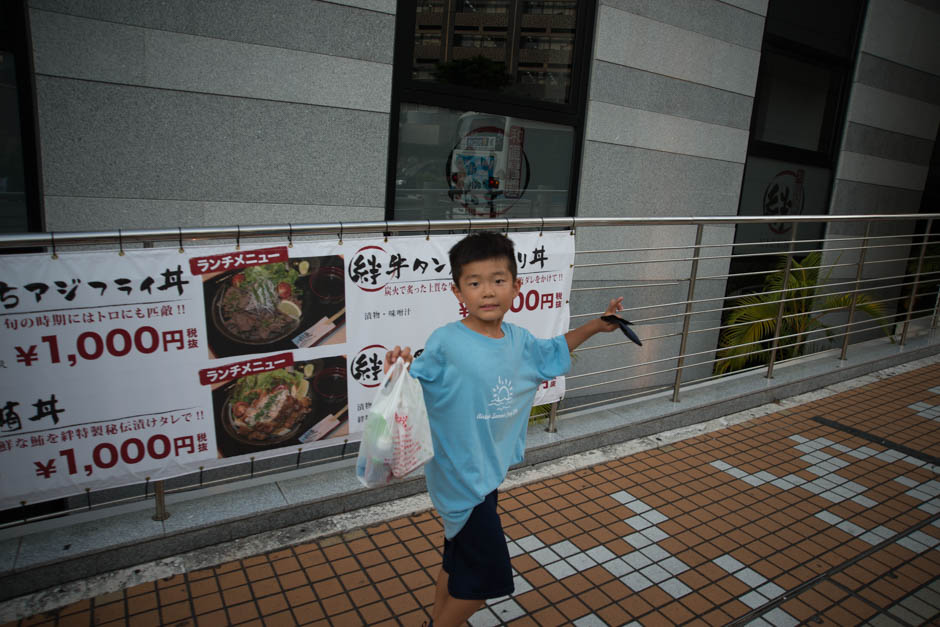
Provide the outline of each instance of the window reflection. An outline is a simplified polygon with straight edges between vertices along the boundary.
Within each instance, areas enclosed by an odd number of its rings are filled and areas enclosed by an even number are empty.
[[[453,110],[402,103],[399,130],[398,168],[395,183],[395,219],[449,219],[481,217],[545,217],[566,215],[574,133],[571,127],[532,121],[515,117]]]
[[[457,12],[472,13],[482,13],[505,14],[508,12],[511,2],[508,0],[475,0],[471,2],[470,0],[459,0],[455,3]]]
[[[416,12],[411,78],[415,80],[465,86],[530,99],[560,103],[569,103],[576,22],[577,1],[573,0],[522,1],[518,0],[442,0],[438,2],[421,2]]]
[[[529,14],[560,15],[569,15],[573,16],[575,13],[575,3],[567,0],[541,0],[537,1],[527,1],[523,3],[523,8],[524,12]]]
[[[430,14],[437,13],[442,13],[444,10],[445,2],[439,0],[435,1],[430,0],[426,1],[418,2],[416,9],[417,14],[426,13]]]

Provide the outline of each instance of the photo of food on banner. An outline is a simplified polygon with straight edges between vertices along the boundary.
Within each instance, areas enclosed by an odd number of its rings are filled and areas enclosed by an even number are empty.
[[[345,316],[345,278],[342,256],[331,256],[299,258],[203,275],[205,307],[210,358],[217,358],[344,343],[346,339]]]
[[[276,448],[314,443],[348,435],[348,402],[346,372],[347,363],[345,355],[297,362],[283,368],[244,376],[213,386],[212,393],[216,435],[219,457],[231,457]]]

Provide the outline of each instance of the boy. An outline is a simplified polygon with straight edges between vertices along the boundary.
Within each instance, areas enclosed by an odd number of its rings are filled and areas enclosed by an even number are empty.
[[[501,233],[482,232],[466,236],[449,251],[456,298],[466,307],[467,317],[434,330],[409,372],[421,382],[430,422],[435,456],[424,468],[430,497],[444,524],[445,537],[442,568],[438,577],[431,624],[440,627],[462,624],[489,599],[511,594],[514,590],[509,554],[496,507],[497,491],[511,465],[522,461],[530,407],[539,384],[569,371],[571,351],[597,332],[610,332],[619,327],[598,318],[553,339],[538,339],[526,330],[502,320],[522,286],[517,274],[513,242]],[[407,362],[411,361],[410,349],[397,346],[385,356],[386,371],[400,355]],[[622,310],[622,297],[609,302],[605,315]]]

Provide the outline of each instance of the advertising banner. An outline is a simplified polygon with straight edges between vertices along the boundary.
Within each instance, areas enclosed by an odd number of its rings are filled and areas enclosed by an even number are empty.
[[[99,252],[5,256],[0,263],[0,509],[118,485],[163,479],[196,470],[358,440],[381,372],[385,351],[396,344],[419,349],[435,327],[462,317],[451,283],[447,252],[460,236],[417,236],[245,247],[216,247]],[[507,318],[543,338],[567,331],[573,240],[568,234],[514,234],[522,291]],[[559,399],[564,391],[562,379],[544,384],[538,403]]]
[[[347,298],[350,310],[356,312],[350,319],[350,335],[356,340],[350,347],[350,408],[355,432],[360,430],[367,417],[370,403],[381,378],[384,354],[396,345],[411,347],[413,352],[421,351],[426,340],[435,329],[466,315],[452,291],[453,282],[447,252],[464,236],[458,235],[440,235],[428,239],[423,236],[357,241],[356,247],[350,253],[347,271]],[[526,328],[538,337],[549,338],[566,332],[569,321],[569,300],[574,254],[574,239],[568,232],[536,233],[510,233],[515,245],[518,276],[523,284],[505,320]],[[564,378],[544,383],[536,398],[536,404],[548,403],[563,398]]]

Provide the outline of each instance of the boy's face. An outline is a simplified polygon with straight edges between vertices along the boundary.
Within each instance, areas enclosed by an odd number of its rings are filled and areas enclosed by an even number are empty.
[[[469,316],[483,322],[500,321],[511,306],[521,287],[521,281],[512,277],[508,260],[504,258],[494,258],[467,263],[463,267],[458,282],[453,288],[454,293],[460,302],[466,306]]]

